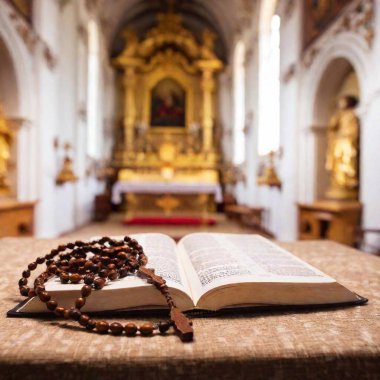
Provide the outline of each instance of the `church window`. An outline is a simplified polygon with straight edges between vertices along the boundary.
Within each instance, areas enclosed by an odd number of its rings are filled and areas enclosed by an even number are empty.
[[[245,46],[243,41],[239,41],[236,46],[234,59],[233,92],[234,105],[233,140],[234,144],[233,149],[233,162],[238,165],[243,163],[245,159],[245,135],[244,131],[245,117],[245,68],[244,64],[245,54]]]
[[[87,151],[89,156],[93,158],[98,158],[100,155],[100,146],[101,138],[100,134],[101,130],[99,110],[100,108],[100,52],[99,31],[98,26],[95,20],[90,20],[88,26],[88,68],[87,101]]]
[[[265,155],[272,151],[276,151],[279,149],[280,137],[280,17],[274,14],[271,19],[269,31],[263,32],[260,38],[260,56],[259,79],[259,101],[258,130],[258,151],[259,155]]]

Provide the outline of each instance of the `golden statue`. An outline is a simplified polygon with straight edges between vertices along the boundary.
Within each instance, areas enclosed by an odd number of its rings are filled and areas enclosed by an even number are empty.
[[[9,187],[7,176],[8,176],[8,165],[11,153],[11,145],[13,138],[13,134],[7,124],[1,105],[0,106],[0,191],[8,191]]]
[[[358,195],[359,179],[359,140],[360,124],[355,112],[355,108],[359,100],[355,96],[341,96],[338,100],[338,110],[331,118],[328,128],[328,141],[326,163],[326,169],[330,174],[330,187],[326,194],[328,198],[344,200],[350,200],[357,199]]]

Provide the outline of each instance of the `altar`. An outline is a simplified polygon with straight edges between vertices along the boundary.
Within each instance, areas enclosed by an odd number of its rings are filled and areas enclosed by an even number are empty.
[[[158,216],[162,215],[166,217],[175,215],[188,216],[197,216],[207,222],[209,214],[215,211],[215,204],[222,202],[222,192],[221,187],[217,181],[217,173],[212,171],[204,171],[198,177],[186,175],[182,176],[178,175],[170,180],[166,180],[162,177],[153,174],[142,176],[135,176],[133,171],[124,170],[121,174],[122,179],[117,181],[113,186],[112,191],[112,203],[117,205],[122,203],[125,199],[126,215],[126,221],[131,220],[137,216]]]
[[[121,32],[120,37],[124,42],[124,48],[113,60],[117,80],[120,84],[117,96],[120,100],[119,123],[115,130],[115,142],[112,165],[117,175],[112,191],[112,201],[116,204],[124,202],[128,219],[142,213],[167,217],[175,214],[186,215],[195,215],[204,219],[215,210],[215,203],[223,201],[219,175],[222,160],[220,147],[221,141],[221,130],[216,111],[218,107],[216,93],[218,83],[217,76],[224,66],[216,52],[217,37],[209,30],[205,29],[201,36],[196,36],[183,25],[182,17],[171,8],[157,15],[157,23],[141,38],[135,30],[128,28]]]

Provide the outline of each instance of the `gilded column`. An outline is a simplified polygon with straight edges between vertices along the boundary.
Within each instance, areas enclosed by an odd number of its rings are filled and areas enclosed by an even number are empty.
[[[125,68],[123,81],[124,89],[124,144],[125,150],[128,157],[133,151],[133,140],[134,128],[136,120],[136,109],[135,94],[136,76],[135,67],[129,66]]]
[[[214,101],[215,81],[214,77],[215,71],[222,69],[222,62],[216,59],[212,59],[210,60],[202,60],[198,61],[198,66],[202,73],[201,90],[202,88],[202,117],[203,139],[203,152],[211,152],[213,149],[213,139],[214,115]]]
[[[203,129],[203,152],[211,152],[213,145],[212,139],[213,129],[213,122],[214,118],[213,109],[213,94],[215,87],[215,83],[213,76],[213,70],[209,68],[204,68],[202,75],[202,83],[201,83],[203,95],[202,123]]]

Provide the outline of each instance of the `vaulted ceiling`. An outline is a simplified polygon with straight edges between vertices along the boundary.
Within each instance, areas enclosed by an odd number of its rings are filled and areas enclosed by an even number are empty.
[[[217,50],[218,55],[223,59],[227,59],[228,55],[233,43],[235,34],[238,29],[243,9],[241,4],[245,0],[177,0],[173,1],[175,10],[182,15],[184,26],[192,30],[195,34],[199,33],[206,27],[212,30],[218,35]],[[167,9],[169,0],[111,0],[100,0],[101,13],[105,23],[105,31],[108,44],[111,55],[116,54],[120,49],[120,40],[117,35],[125,26],[129,25],[136,29],[139,34],[143,34],[147,30],[155,25],[157,21],[156,14]],[[246,0],[251,4],[258,2],[255,0]]]

